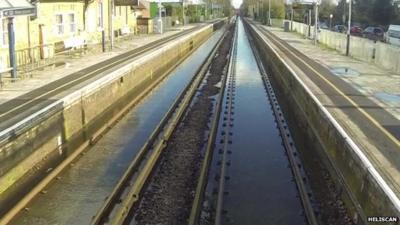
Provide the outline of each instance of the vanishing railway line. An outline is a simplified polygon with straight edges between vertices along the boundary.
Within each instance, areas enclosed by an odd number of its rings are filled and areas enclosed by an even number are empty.
[[[380,132],[375,132],[369,137],[381,145],[387,145],[392,149],[398,149],[400,145],[399,137],[395,130],[386,127],[379,117],[379,114],[367,108],[361,107],[364,105],[377,105],[366,98],[359,98],[360,94],[355,90],[351,88],[338,78],[328,69],[309,58],[292,46],[274,35],[269,31],[263,27],[260,27],[259,31],[297,65],[309,75],[310,79],[320,86],[329,93],[336,93],[329,96],[331,99],[339,104],[344,105],[350,105],[357,109],[352,117],[357,118],[361,118],[373,125],[365,128],[369,130],[377,130]],[[392,117],[386,113],[382,113],[389,118]],[[250,23],[254,26],[254,23]]]
[[[206,60],[203,65],[192,79],[189,85],[184,89],[158,125],[148,140],[133,160],[124,174],[117,184],[105,203],[94,217],[91,224],[95,225],[102,224],[127,224],[131,222],[134,214],[133,208],[137,207],[139,201],[145,190],[146,185],[149,181],[162,156],[164,150],[167,146],[174,133],[187,113],[191,106],[196,100],[196,93],[201,93],[203,86],[202,84],[207,83],[209,67],[215,56],[219,47],[224,39],[225,35],[223,35],[218,42],[215,47]]]
[[[204,224],[255,224],[259,221],[270,221],[275,224],[302,224],[317,225],[318,221],[314,213],[315,207],[299,157],[285,120],[257,51],[251,43],[251,38],[247,36],[241,19],[232,19],[230,24],[202,65],[178,96],[144,144],[136,154],[119,180],[91,221],[91,225],[110,224],[187,224],[191,225]],[[117,62],[133,58],[136,52]],[[104,72],[110,68],[105,65],[100,70]]]
[[[124,54],[105,61],[93,66],[73,74],[65,78],[56,81],[39,89],[31,95],[30,94],[31,100],[28,99],[22,104],[20,109],[26,107],[30,107],[31,104],[39,104],[45,102],[47,97],[53,96],[83,81],[91,78],[101,73],[105,73],[119,65],[125,63],[129,60],[134,59],[144,53],[157,48],[170,41],[202,28],[205,25],[201,25],[185,31],[151,43],[145,46],[135,49]],[[12,208],[7,212],[5,216],[0,219],[0,224],[6,224],[14,219],[23,212],[24,208],[26,212],[30,211],[26,205],[30,204],[31,200],[35,198],[40,193],[47,193],[47,191],[43,189],[54,180],[60,179],[59,174],[69,165],[74,166],[74,159],[83,154],[83,149],[80,149],[66,159],[37,185],[20,201]],[[155,84],[145,90],[142,95],[134,99],[135,104],[141,99],[143,98],[145,93],[149,93],[150,89],[162,81],[163,76],[155,82]],[[69,80],[66,85],[58,87],[56,85],[66,79]],[[199,80],[200,76],[197,76],[197,79],[193,78],[190,83],[196,83],[198,85],[201,80]],[[113,121],[107,124],[115,124],[118,120],[119,114],[111,120]],[[173,108],[177,106],[180,100],[188,101],[188,98],[180,99],[175,101]],[[143,151],[140,151],[135,159],[136,160],[141,160]],[[174,112],[171,107],[171,111],[166,114],[165,118],[172,116]],[[18,104],[18,102],[7,102],[8,106],[12,108],[12,104]],[[188,91],[190,88],[193,89],[193,84],[187,86],[184,92]],[[4,111],[3,116],[4,116],[12,111]],[[219,26],[219,22],[213,22],[214,26]],[[167,120],[163,120],[159,126],[163,125]],[[163,130],[164,135],[170,131]],[[155,131],[150,139],[152,139],[157,131]],[[149,146],[147,142],[143,147]],[[50,88],[56,86],[54,90]],[[85,76],[81,75],[87,72]],[[125,107],[130,107],[130,104]],[[123,113],[125,110],[121,110]]]
[[[221,57],[218,53],[215,58],[216,48],[210,57],[198,76],[193,78],[193,83],[183,91],[140,152],[130,166],[92,222],[93,225],[102,224],[217,224],[226,224],[226,207],[233,203],[226,202],[226,196],[231,187],[229,170],[234,160],[229,155],[233,154],[230,146],[234,141],[234,118],[239,106],[235,103],[235,99],[238,94],[236,76],[241,71],[237,69],[238,59],[238,51],[243,51],[242,47],[238,47],[238,21],[234,31],[227,34],[232,36],[233,42],[229,45],[231,50],[223,71],[224,75],[220,77],[220,82],[218,94],[214,96],[208,123],[203,133],[206,132],[205,142],[198,145],[194,151],[202,156],[185,157],[180,159],[183,149],[179,149],[179,143],[192,142],[182,136],[182,130],[186,136],[191,136],[185,126],[191,126],[194,115],[191,111],[196,109],[196,103],[201,101],[198,96],[204,95],[204,85],[212,72],[205,74],[209,69],[216,57]],[[293,180],[295,189],[294,199],[284,200],[284,204],[288,204],[298,201],[295,205],[299,205],[304,213],[304,218],[298,215],[298,221],[307,220],[306,224],[314,225],[318,223],[314,213],[314,206],[310,197],[309,187],[305,185],[307,179],[303,170],[284,118],[268,78],[255,49],[252,49],[257,64],[251,64],[251,70],[260,71],[259,83],[266,92],[266,105],[270,103],[277,125],[265,128],[274,130],[282,137],[277,139],[284,146],[277,149],[285,151],[278,154],[286,155],[283,160],[291,166],[284,179]],[[217,184],[210,195],[209,188],[212,184],[213,166],[216,173]],[[182,198],[178,206],[170,197],[186,196],[185,192],[191,193],[187,199]],[[183,192],[178,185],[186,183],[187,188]],[[190,165],[182,166],[183,162],[178,160],[188,160]],[[205,202],[209,202],[212,208],[204,209]],[[187,184],[187,176],[196,184]],[[185,169],[190,171],[185,176],[181,176]],[[204,211],[211,211],[208,215],[204,218]],[[287,214],[297,214],[297,207],[293,212]],[[276,193],[265,193],[270,196]],[[269,146],[260,146],[265,149]],[[251,183],[247,185],[258,185]],[[289,189],[289,193],[294,191]]]
[[[267,93],[267,100],[265,104],[271,104],[272,112],[275,118],[276,125],[267,129],[277,129],[282,139],[282,143],[298,191],[305,216],[308,224],[313,225],[319,224],[315,215],[309,187],[305,183],[307,180],[305,173],[302,169],[293,141],[269,80],[258,55],[257,49],[250,44],[252,52],[244,52],[245,46],[243,42],[243,29],[240,33],[242,41],[238,41],[239,29],[237,27],[232,45],[232,53],[230,57],[229,69],[227,74],[225,95],[221,97],[221,103],[225,98],[224,111],[220,119],[219,134],[220,145],[216,144],[214,148],[218,148],[218,152],[214,154],[214,159],[205,157],[211,162],[204,162],[204,166],[203,170],[215,176],[216,183],[213,188],[209,188],[208,198],[203,196],[207,185],[212,186],[212,178],[200,177],[195,200],[193,204],[189,225],[202,224],[212,224],[219,225],[228,223],[241,224],[251,224],[248,217],[242,221],[235,222],[234,216],[239,220],[241,216],[232,215],[228,216],[230,205],[241,204],[240,199],[232,199],[240,202],[236,203],[225,199],[230,195],[230,189],[235,189],[234,185],[230,184],[232,179],[235,174],[232,169],[235,158],[230,155],[235,154],[233,144],[237,141],[233,133],[241,133],[236,136],[239,140],[242,133],[234,129],[235,123],[238,119],[236,115],[241,113],[239,108],[245,107],[246,104],[235,104],[235,99],[239,99],[241,94],[248,97],[252,93],[243,93],[240,89],[237,78],[247,71],[242,69],[244,68],[238,68],[238,54],[242,54],[240,61],[254,53],[256,64],[250,64],[248,71],[258,71],[262,79],[257,80],[257,83],[263,83],[258,88],[264,88]],[[256,217],[255,221],[261,221],[262,216],[256,213],[252,216]],[[256,183],[249,183],[247,188],[259,185]],[[256,209],[258,201],[254,201],[254,205],[249,206]],[[200,218],[203,211],[203,216],[209,214],[208,219]],[[216,129],[218,125],[218,120],[211,127]],[[212,155],[213,148],[210,148],[207,154]],[[211,161],[217,165],[214,169],[214,174]],[[257,144],[253,144],[250,148],[258,148]],[[269,146],[259,146],[263,149],[267,150]],[[264,202],[264,206],[268,204],[275,204],[272,202]],[[206,209],[203,205],[213,205]],[[286,224],[285,221],[281,221],[277,224]],[[266,193],[266,195],[273,195],[276,193]],[[236,24],[241,26],[241,20]],[[242,118],[245,120],[252,120],[249,118]],[[262,191],[257,193],[263,195]],[[290,223],[295,222],[294,218]],[[252,127],[247,127],[247,129],[252,129]],[[252,198],[251,193],[248,198]],[[241,151],[246,149],[237,149]],[[252,86],[253,89],[258,87]]]

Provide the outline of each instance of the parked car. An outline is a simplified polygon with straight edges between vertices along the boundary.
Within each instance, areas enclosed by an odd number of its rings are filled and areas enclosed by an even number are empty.
[[[346,33],[347,31],[347,27],[343,25],[335,25],[332,30],[332,31],[342,33]]]
[[[320,23],[319,26],[320,29],[329,29],[328,25],[325,23]]]
[[[400,46],[400,25],[390,25],[386,34],[386,42],[393,45]]]
[[[363,29],[359,26],[352,26],[350,30],[350,34],[354,36],[362,36],[363,34]]]
[[[376,41],[384,41],[384,32],[383,28],[379,27],[367,27],[363,32],[363,37]]]

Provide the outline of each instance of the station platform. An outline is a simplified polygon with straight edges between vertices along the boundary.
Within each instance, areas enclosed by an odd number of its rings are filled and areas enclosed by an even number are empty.
[[[380,68],[379,65],[373,64],[345,56],[334,50],[328,48],[322,45],[315,46],[313,40],[310,40],[296,33],[290,32],[284,32],[283,29],[273,27],[263,26],[284,41],[321,65],[325,67],[338,77],[369,98],[382,108],[386,110],[398,120],[400,120],[400,74]]]
[[[113,49],[105,52],[101,52],[101,44],[90,47],[83,53],[76,54],[70,53],[56,55],[52,60],[57,66],[42,67],[19,75],[20,77],[14,82],[3,81],[0,87],[0,131],[5,129],[34,112],[43,107],[42,103],[40,106],[33,104],[31,108],[20,113],[16,108],[21,107],[21,104],[36,98],[45,98],[48,103],[58,100],[70,92],[89,83],[105,74],[100,73],[91,79],[82,79],[77,85],[65,88],[59,91],[53,91],[62,85],[75,82],[79,77],[80,72],[82,77],[94,70],[99,70],[105,65],[100,65],[108,60],[112,60],[122,56],[143,46],[174,35],[198,26],[200,24],[189,24],[187,25],[168,30],[162,34],[150,34],[138,35],[128,39],[115,41]],[[8,113],[13,109],[16,113]],[[50,91],[54,93],[49,96]]]
[[[124,53],[128,51],[158,40],[175,34],[194,27],[195,23],[168,30],[162,34],[148,34],[138,35],[128,39],[120,41],[116,40],[113,49],[105,52],[101,52],[101,44],[90,47],[86,50],[84,54],[62,54],[56,55],[54,60],[59,66],[42,67],[24,74],[20,74],[23,78],[18,79],[16,82],[9,82],[5,81],[0,89],[0,108],[3,103],[28,92],[39,88],[47,84],[83,69]]]
[[[116,43],[113,51],[97,54],[93,51],[82,57],[71,59],[69,67],[38,71],[36,76],[5,85],[0,91],[2,100],[0,104],[0,175],[0,224],[5,224],[24,208],[26,204],[36,196],[60,173],[78,157],[84,155],[89,146],[94,145],[105,134],[128,112],[152,94],[174,69],[179,68],[180,63],[188,57],[217,31],[225,23],[226,19],[218,19],[213,21],[195,24],[162,35],[146,36],[138,40]],[[136,118],[141,122],[144,118]],[[95,182],[99,179],[96,175]],[[155,104],[158,108],[161,104]]]
[[[398,200],[400,193],[400,84],[400,74],[382,68],[377,65],[355,59],[321,45],[314,45],[313,41],[293,32],[284,32],[282,28],[264,26],[259,23],[251,21],[259,30],[264,30],[266,39],[271,42],[277,52],[298,75],[303,82],[335,119],[368,159],[395,195],[394,199]]]

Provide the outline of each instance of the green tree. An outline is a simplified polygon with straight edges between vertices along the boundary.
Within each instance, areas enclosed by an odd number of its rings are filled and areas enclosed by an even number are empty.
[[[283,0],[270,0],[271,2],[271,18],[276,19],[283,19],[285,16],[285,4]],[[263,11],[262,12],[263,22],[266,23],[268,19],[269,7],[269,0],[263,0],[262,7]]]
[[[400,2],[397,2],[394,7],[394,20],[391,22],[394,24],[400,24]]]
[[[285,5],[283,0],[271,0],[271,18],[274,18],[283,19],[285,14]]]
[[[353,21],[357,22],[365,26],[369,24],[371,24],[372,18],[371,20],[372,6],[375,0],[355,0],[354,8],[353,13]]]
[[[321,22],[322,21],[328,21],[330,17],[331,13],[333,15],[334,11],[335,13],[336,6],[332,0],[322,0],[321,3],[319,10],[319,14]]]
[[[335,24],[346,24],[347,18],[347,5],[346,0],[340,0],[335,10],[333,15],[334,15],[333,19]]]
[[[396,22],[399,17],[398,10],[397,6],[393,4],[393,0],[353,0],[355,1],[354,5],[354,9],[353,13],[354,13],[353,21],[360,23],[365,26],[370,25],[381,25],[386,26],[392,23],[396,23]]]
[[[375,25],[382,25],[386,26],[390,24],[394,18],[394,8],[392,0],[375,0],[373,5],[372,6],[372,11],[371,16]]]

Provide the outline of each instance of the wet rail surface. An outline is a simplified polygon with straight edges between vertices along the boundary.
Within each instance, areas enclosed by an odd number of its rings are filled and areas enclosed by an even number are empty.
[[[202,215],[201,224],[238,224],[242,225],[265,224],[299,225],[307,223],[303,208],[285,149],[283,145],[269,98],[255,57],[252,50],[242,22],[238,20],[236,49],[233,53],[233,63],[232,68],[234,72],[229,75],[221,114],[213,159],[210,170],[206,196],[206,203]]]
[[[326,105],[327,108],[338,108],[348,116],[351,121],[357,124],[363,132],[366,137],[379,148],[384,155],[395,165],[399,168],[400,162],[396,157],[391,157],[392,152],[400,149],[400,122],[396,118],[374,102],[369,97],[364,95],[340,78],[327,68],[315,61],[309,58],[301,52],[263,27],[259,27],[256,25],[265,36],[283,53],[302,70],[307,74],[308,78],[324,91],[334,105]],[[385,175],[385,170],[381,172]]]
[[[207,142],[214,133],[209,129],[210,124],[210,120],[215,120],[216,116],[215,111],[219,109],[215,100],[221,96],[223,87],[221,80],[226,72],[226,66],[228,62],[228,54],[230,50],[234,24],[230,23],[226,27],[226,31],[224,36],[207,63],[204,67],[204,78],[202,84],[198,87],[197,92],[190,102],[190,106],[171,136],[165,141],[166,145],[159,163],[154,169],[153,176],[149,176],[147,188],[143,190],[140,201],[132,212],[132,219],[129,224],[152,224],[156,225],[161,224],[187,224],[188,219],[191,217],[190,210],[193,200],[199,175],[201,165],[206,157],[203,154]]]
[[[218,31],[180,65],[148,96],[129,113],[98,142],[69,168],[61,173],[59,178],[49,185],[44,191],[42,195],[38,196],[28,205],[26,210],[20,213],[10,224],[89,224],[99,207],[103,204],[105,197],[109,194],[129,163],[147,139],[171,105],[179,93],[186,86],[209,53],[222,35],[222,31]]]

